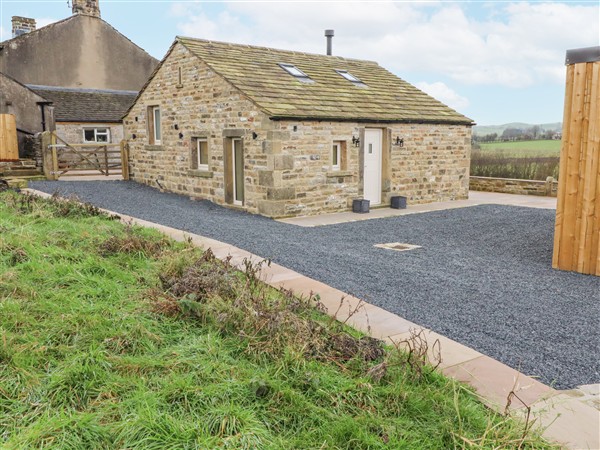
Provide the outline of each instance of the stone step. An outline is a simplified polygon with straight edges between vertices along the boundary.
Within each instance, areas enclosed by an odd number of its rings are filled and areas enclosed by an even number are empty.
[[[2,179],[7,181],[10,187],[15,188],[28,188],[28,181],[39,181],[46,180],[46,177],[39,174],[35,176],[11,177],[7,177]]]
[[[11,167],[35,167],[36,165],[36,160],[32,159],[20,159],[17,161],[0,161],[0,167],[6,166]]]
[[[23,168],[11,169],[7,170],[7,169],[0,168],[0,176],[7,177],[19,177],[38,176],[42,175],[42,172],[36,168]]]

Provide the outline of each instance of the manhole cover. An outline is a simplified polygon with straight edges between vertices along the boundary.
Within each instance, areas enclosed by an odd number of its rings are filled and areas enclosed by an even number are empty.
[[[395,242],[396,243],[393,243],[375,244],[374,247],[398,251],[404,251],[413,250],[419,248],[421,248],[421,246],[412,244]]]

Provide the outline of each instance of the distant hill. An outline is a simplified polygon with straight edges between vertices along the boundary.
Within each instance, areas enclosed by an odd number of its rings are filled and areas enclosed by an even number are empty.
[[[531,124],[515,122],[501,125],[488,125],[490,126],[478,125],[473,127],[473,133],[482,136],[489,134],[496,133],[500,136],[507,128],[514,128],[524,130],[526,130],[536,125],[540,126],[540,128],[546,131],[562,131],[562,122],[551,123],[541,124]]]

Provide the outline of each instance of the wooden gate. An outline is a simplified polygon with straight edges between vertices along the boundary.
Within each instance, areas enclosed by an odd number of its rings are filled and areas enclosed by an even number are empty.
[[[105,143],[69,144],[53,133],[49,147],[51,158],[49,162],[52,168],[50,172],[53,179],[72,176],[108,175],[121,175],[124,179],[128,179],[128,163],[127,146],[125,140],[118,143]]]
[[[0,114],[0,161],[19,161],[16,123],[14,114]]]
[[[559,174],[558,198],[555,229],[553,263],[554,268],[600,276],[600,47],[567,51],[567,76],[562,141]]]

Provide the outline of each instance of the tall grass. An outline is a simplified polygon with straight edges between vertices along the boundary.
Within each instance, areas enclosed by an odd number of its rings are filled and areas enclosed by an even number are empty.
[[[9,193],[0,193],[0,447],[4,449],[231,449],[524,448],[550,448],[537,436],[524,436],[524,425],[486,410],[468,390],[431,370],[414,372],[405,356],[333,321],[312,307],[310,302],[264,287],[252,271],[246,276],[187,245],[176,244],[151,231],[135,227],[125,227],[91,207],[55,200],[48,201]],[[375,378],[370,369],[385,362],[387,369]]]

